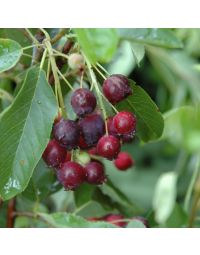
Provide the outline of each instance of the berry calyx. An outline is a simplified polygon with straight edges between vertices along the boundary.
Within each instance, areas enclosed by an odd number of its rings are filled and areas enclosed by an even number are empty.
[[[115,225],[119,227],[125,227],[127,224],[127,222],[123,221],[124,217],[123,215],[117,214],[107,214],[109,215],[105,215],[102,219],[105,221]]]
[[[124,76],[120,74],[115,74],[113,75],[112,75],[105,80],[103,84],[103,92],[107,99],[113,104],[115,104],[126,98],[128,96],[132,94],[132,91],[130,87],[129,86],[129,80]]]
[[[95,161],[92,161],[85,166],[86,174],[86,181],[91,184],[95,184],[98,185],[104,183],[106,180],[105,172],[103,164],[99,162]]]
[[[71,104],[73,109],[76,114],[80,117],[93,112],[96,106],[96,99],[93,93],[88,89],[84,88],[80,88],[80,89],[75,90],[72,95],[71,100]]]
[[[102,118],[99,114],[91,114],[84,117],[84,118],[79,121],[80,131],[81,129],[81,134],[83,137],[85,143],[90,147],[91,147],[97,144],[98,140],[102,137],[105,131],[105,126],[104,122]]]
[[[61,165],[57,172],[57,175],[58,179],[62,185],[63,185],[66,190],[74,190],[79,186],[85,181],[85,169],[79,164],[75,162],[71,161],[67,162],[65,162],[62,164]]]
[[[131,155],[126,152],[120,152],[117,157],[114,161],[114,166],[115,164],[116,168],[123,171],[128,169],[129,168],[134,165],[134,161],[131,156]]]
[[[71,120],[66,120],[62,119],[54,125],[53,132],[54,138],[64,147],[68,150],[70,150],[76,148],[78,145],[80,133],[79,127],[77,123],[75,121]]]
[[[128,134],[134,131],[135,131],[136,127],[136,118],[131,112],[123,111],[115,115],[113,119],[113,123],[115,128],[119,134]]]
[[[68,64],[70,68],[76,71],[77,69],[77,71],[85,69],[84,68],[85,62],[83,56],[81,54],[77,53],[73,53],[69,55],[68,60]]]
[[[131,143],[133,140],[135,136],[135,130],[131,132],[130,133],[121,135],[121,139],[123,143]]]
[[[66,150],[62,147],[59,144],[54,138],[53,140],[49,141],[49,142],[45,150],[42,155],[43,159],[49,167],[58,167],[60,163],[64,162],[65,160],[66,154]]]
[[[99,155],[108,159],[111,160],[117,157],[117,156],[120,151],[120,147],[121,148],[119,139],[111,135],[104,135],[98,142],[97,147],[97,151],[98,155]]]

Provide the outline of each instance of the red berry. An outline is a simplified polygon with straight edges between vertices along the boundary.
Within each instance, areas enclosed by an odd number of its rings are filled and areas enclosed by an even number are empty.
[[[114,126],[119,134],[128,134],[134,131],[135,131],[136,127],[136,118],[132,113],[125,111],[121,111],[123,112],[120,112],[114,116],[113,121]]]
[[[97,155],[97,149],[98,148],[94,147],[90,149],[89,148],[88,153],[91,155]]]
[[[64,148],[60,146],[58,142],[54,139],[50,141],[49,142],[44,152],[43,151],[43,156],[42,156],[44,160],[49,167],[58,167],[60,163],[61,163],[65,161],[66,151]]]
[[[81,131],[81,135],[82,135],[85,142],[89,147],[96,145],[96,144],[100,138],[104,134],[105,130],[105,126],[104,122],[102,118],[99,114],[93,114],[85,116],[83,119],[82,118],[79,122],[80,129]]]
[[[107,120],[107,126],[109,135],[116,136],[114,137],[119,137],[118,133],[115,127],[114,128],[113,117],[109,117]]]
[[[120,170],[126,170],[132,166],[133,166],[134,162],[134,161],[131,156],[131,155],[126,152],[120,152],[117,157],[118,158],[114,160],[114,163],[117,169],[118,168]]]
[[[85,169],[79,164],[75,162],[69,161],[62,164],[61,165],[57,172],[57,175],[58,179],[63,186],[64,186],[66,190],[74,190],[79,186],[85,181]]]
[[[84,150],[89,148],[90,146],[89,147],[87,143],[86,145],[86,143],[82,135],[81,135],[79,139],[79,141],[78,145],[80,149]]]
[[[86,181],[91,184],[95,184],[98,185],[104,183],[106,180],[105,172],[103,164],[99,162],[95,161],[91,161],[85,166],[86,174]]]
[[[104,81],[103,86],[103,92],[107,99],[113,104],[119,102],[124,99],[128,96],[132,94],[132,91],[130,87],[129,86],[129,81],[125,76],[118,74],[114,74],[116,75],[112,75]]]
[[[80,130],[78,125],[75,121],[62,119],[54,125],[53,132],[54,137],[62,146],[66,147],[66,149],[70,150],[76,148],[78,145],[80,134]]]
[[[117,156],[120,151],[120,143],[119,139],[111,135],[105,135],[98,141],[97,148],[98,155],[99,155],[108,159],[111,160],[117,157]]]
[[[80,88],[80,89],[75,90],[75,92],[73,92],[71,99],[71,104],[74,111],[79,117],[83,116],[87,114],[92,113],[96,106],[96,99],[93,93],[88,89],[84,88]]]
[[[65,158],[65,162],[72,160],[71,159],[71,152],[69,152],[67,151]]]
[[[105,216],[101,219],[103,219],[105,221],[120,227],[125,227],[127,224],[128,223],[122,220],[124,219],[123,215],[117,214],[109,214]]]

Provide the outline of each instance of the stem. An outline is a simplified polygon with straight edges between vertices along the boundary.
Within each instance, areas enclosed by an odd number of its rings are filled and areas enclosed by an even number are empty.
[[[101,97],[102,96],[107,103],[111,106],[113,110],[117,113],[119,112],[109,101],[100,90]]]
[[[53,38],[52,38],[50,42],[52,43],[50,44],[54,44],[58,41],[66,34],[67,30],[70,30],[68,28],[65,28],[61,29],[59,33]]]
[[[78,208],[72,213],[75,214],[76,214],[86,207],[90,204],[92,203],[92,201],[88,201],[88,202],[84,204]]]
[[[73,92],[74,90],[74,89],[69,82],[60,71],[59,68],[57,71],[58,73],[66,83]]]
[[[191,199],[193,189],[199,173],[199,165],[200,161],[198,156],[195,169],[193,172],[189,186],[187,190],[186,195],[184,202],[184,209],[187,213],[189,210],[189,206]]]
[[[102,66],[98,63],[97,62],[97,66],[101,69],[108,75],[110,75],[108,71]]]
[[[107,79],[101,72],[94,64],[93,66],[96,70],[103,78],[105,81]]]
[[[39,44],[39,43],[32,33],[28,28],[25,28],[26,31],[29,36],[32,40],[35,45],[34,46],[38,44]]]
[[[68,59],[68,56],[67,55],[60,52],[54,49],[52,49],[53,51],[54,52],[59,56],[63,57],[67,59]],[[54,55],[55,57],[55,54]]]
[[[59,102],[62,112],[62,114],[65,118],[66,116],[65,107],[61,89],[60,82],[58,74],[58,70],[59,71],[56,64],[55,58],[54,58],[52,49],[51,45],[49,41],[46,41],[45,43],[49,54],[50,62],[51,60],[52,71],[54,76],[55,82],[55,86],[58,94]]]
[[[83,83],[84,71],[81,72],[80,84],[80,88],[83,88]]]
[[[24,47],[21,49],[26,50],[32,48],[34,48],[36,46],[43,46],[45,44],[40,44],[38,43],[36,44]]]
[[[7,213],[7,220],[6,227],[9,228],[13,228],[14,226],[14,222],[15,218],[14,215],[16,204],[16,199],[14,198],[10,200],[8,204]]]
[[[106,112],[102,99],[100,90],[97,83],[96,77],[93,70],[92,71],[92,67],[89,61],[83,52],[83,55],[85,59],[91,79],[92,83],[94,86],[96,90],[98,99],[100,104],[101,110],[102,110],[105,122],[106,135],[108,135],[108,131],[106,119],[107,119],[107,115]]]
[[[45,59],[47,55],[47,49],[44,50],[46,51],[44,51],[40,65],[40,69],[42,69],[44,64]]]

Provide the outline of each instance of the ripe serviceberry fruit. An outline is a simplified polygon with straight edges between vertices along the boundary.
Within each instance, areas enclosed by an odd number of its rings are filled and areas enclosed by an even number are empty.
[[[78,147],[83,150],[87,149],[91,146],[88,146],[88,143],[87,145],[82,135],[80,135],[79,140]]]
[[[96,144],[100,138],[104,134],[105,130],[105,126],[104,122],[102,118],[99,114],[93,114],[85,116],[83,119],[82,118],[79,122],[80,130],[81,130],[81,134],[83,137],[86,144],[90,147],[96,145]]]
[[[79,71],[77,70],[82,70],[84,67],[85,63],[84,59],[82,55],[78,53],[73,53],[69,55],[68,60],[68,64],[71,69],[75,70]]]
[[[133,166],[134,162],[134,161],[131,156],[131,155],[126,152],[120,152],[117,157],[114,161],[114,163],[117,169],[122,170],[126,170],[132,166]]]
[[[92,147],[92,148],[88,150],[88,153],[91,155],[97,155],[98,153],[97,152],[97,148],[96,147]]]
[[[99,155],[108,159],[111,160],[117,157],[117,156],[120,151],[120,143],[119,139],[111,135],[104,135],[98,142],[97,147],[97,151],[98,155]]]
[[[116,136],[114,137],[119,137],[119,136],[115,127],[114,126],[113,121],[113,117],[109,117],[107,120],[107,126],[109,135]]]
[[[78,145],[79,140],[80,132],[78,124],[75,121],[62,119],[54,125],[53,132],[54,137],[62,146],[66,147],[66,149],[70,150],[76,148]]]
[[[135,130],[131,132],[130,133],[121,135],[121,139],[123,143],[128,143],[132,142],[135,136]]]
[[[58,142],[54,139],[50,141],[49,142],[45,150],[42,155],[43,159],[49,167],[58,167],[60,163],[61,163],[65,161],[66,151],[63,147],[60,146]]]
[[[130,87],[129,86],[129,80],[124,76],[119,74],[115,74],[113,75],[112,75],[105,80],[103,84],[103,92],[106,97],[112,104],[117,104],[115,103],[119,102],[124,99],[128,96],[132,94],[132,91]]]
[[[103,220],[110,223],[115,225],[119,227],[124,227],[128,224],[127,223],[123,221],[124,217],[123,215],[117,214],[109,214],[101,218],[103,219]]]
[[[114,116],[113,121],[114,126],[119,134],[128,134],[132,132],[136,129],[136,118],[131,112],[123,111],[121,112],[120,112]]]
[[[68,162],[64,162],[60,167],[57,172],[57,175],[58,179],[62,185],[63,185],[66,190],[74,190],[79,186],[85,181],[85,169],[79,164],[75,162],[69,161]]]
[[[71,152],[67,151],[65,158],[65,161],[63,162],[71,161]]]
[[[105,172],[103,164],[99,162],[95,161],[92,161],[85,166],[86,176],[86,181],[91,184],[96,184],[96,185],[104,183],[106,180]]]
[[[96,106],[96,99],[93,93],[88,89],[84,88],[80,88],[80,89],[75,90],[72,95],[71,100],[71,104],[74,111],[79,117],[83,116],[87,114],[92,113]]]

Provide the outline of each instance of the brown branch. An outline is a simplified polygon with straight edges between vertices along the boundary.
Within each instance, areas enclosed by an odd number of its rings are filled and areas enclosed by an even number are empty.
[[[51,39],[51,44],[54,44],[58,41],[66,34],[69,29],[70,28],[65,28],[61,29],[61,31],[57,34],[56,35],[56,36]]]
[[[16,206],[16,199],[14,198],[10,200],[8,204],[7,213],[7,222],[6,227],[8,228],[12,228],[14,227],[14,223],[15,217],[14,215]]]

